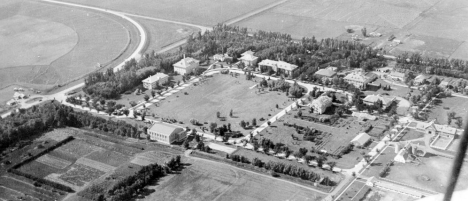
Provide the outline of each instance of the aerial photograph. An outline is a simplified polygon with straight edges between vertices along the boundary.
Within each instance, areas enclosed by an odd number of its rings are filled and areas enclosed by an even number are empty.
[[[468,141],[468,0],[0,0],[0,201],[453,201],[468,201]]]

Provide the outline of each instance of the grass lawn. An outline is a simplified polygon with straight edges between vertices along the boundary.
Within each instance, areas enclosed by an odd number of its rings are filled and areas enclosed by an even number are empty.
[[[34,187],[32,184],[28,184],[16,178],[16,176],[8,174],[0,177],[0,192],[2,192],[2,188],[6,194],[0,193],[0,198],[11,199],[10,196],[18,195],[20,193],[22,197],[28,200],[35,200],[39,199],[48,200],[61,200],[64,196],[46,189]],[[12,200],[20,200],[22,199],[16,198]]]
[[[369,166],[363,173],[362,171],[362,175],[369,177],[374,176],[377,178],[379,177],[379,174],[385,165],[392,160],[393,160],[396,155],[396,154],[393,147],[389,147],[384,150],[383,150],[381,155],[373,162],[371,166]],[[390,174],[392,174],[393,168],[394,167],[393,165],[390,169]]]
[[[277,1],[278,0],[262,0],[252,1],[242,0],[234,2],[226,0],[213,1],[205,0],[181,1],[161,0],[157,1],[147,0],[142,0],[136,3],[130,0],[97,1],[91,0],[63,0],[68,2],[72,2],[121,11],[147,16],[160,18],[177,21],[187,22],[201,25],[212,26],[244,14],[264,7]]]
[[[429,114],[428,119],[430,120],[437,119],[436,123],[444,125],[448,124],[447,119],[447,113],[452,111],[456,113],[456,117],[460,117],[463,118],[463,125],[465,125],[466,121],[466,117],[468,113],[468,99],[459,97],[455,97],[451,96],[453,97],[440,98],[441,103],[436,103],[434,107],[431,108]],[[456,120],[452,120],[450,126],[457,128],[458,128],[456,124],[455,125]],[[448,109],[444,109],[445,106]]]
[[[159,102],[158,106],[150,106],[149,111],[159,117],[166,118],[172,118],[184,122],[184,126],[193,126],[188,122],[192,117],[201,123],[208,122],[215,122],[219,125],[230,123],[232,131],[240,131],[245,134],[250,131],[240,127],[239,122],[242,120],[251,122],[253,118],[257,118],[257,125],[261,124],[260,118],[269,119],[269,114],[274,115],[281,110],[275,108],[276,103],[282,107],[290,103],[284,93],[266,91],[259,94],[255,88],[249,89],[257,83],[260,79],[256,78],[257,82],[245,80],[243,75],[239,75],[237,79],[229,75],[219,74],[215,74],[212,78],[208,78],[206,82],[202,84],[193,85],[170,96],[164,100]],[[222,117],[226,117],[226,121],[220,121],[216,116],[216,111],[220,112]],[[232,108],[233,112],[233,117],[229,117],[229,113]],[[189,95],[184,95],[185,91]]]
[[[187,37],[188,36],[193,33],[199,31],[199,29],[189,26],[184,26],[182,25],[145,19],[135,17],[134,19],[144,26],[145,30],[148,32],[149,38],[149,43],[147,47],[147,52],[151,52],[153,50],[156,52],[163,47]]]
[[[405,129],[407,130],[403,131],[402,136],[400,139],[400,141],[403,141],[416,139],[424,137],[424,133],[415,129]]]
[[[151,194],[147,196],[142,200],[212,200],[216,199],[223,200],[319,200],[325,196],[324,194],[304,189],[286,182],[277,180],[267,176],[262,176],[234,168],[226,164],[218,163],[195,159],[188,159],[182,162],[191,164],[179,174],[166,181],[154,186],[147,187],[155,191]]]
[[[437,156],[428,153],[425,157],[421,158],[422,162],[418,165],[414,163],[395,163],[390,169],[390,174],[385,178],[395,181],[407,184],[411,186],[434,191],[442,193],[445,192],[448,181],[451,168],[453,163],[453,159]],[[457,183],[456,190],[460,190],[468,188],[468,180],[464,179],[459,179]],[[462,170],[459,178],[468,178],[468,167],[466,162],[462,165]]]
[[[343,193],[341,197],[338,198],[337,201],[347,201],[356,200],[360,200],[362,197],[359,196],[363,191],[364,193],[369,190],[369,187],[366,186],[365,183],[364,183],[360,181],[354,181],[348,189]]]

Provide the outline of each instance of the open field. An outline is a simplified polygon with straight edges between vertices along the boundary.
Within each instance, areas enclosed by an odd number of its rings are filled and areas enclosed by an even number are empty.
[[[379,174],[383,168],[387,163],[391,161],[395,158],[396,154],[393,147],[389,147],[384,150],[380,152],[382,152],[380,156],[366,169],[365,170],[362,174],[363,175],[367,177],[371,177],[373,176],[377,178],[379,177]],[[390,174],[392,174],[393,168],[394,167],[393,165],[390,169]]]
[[[131,160],[131,163],[141,166],[146,166],[154,163],[163,164],[168,161],[172,156],[173,158],[173,154],[161,152],[151,151],[150,152],[146,152],[140,153],[135,155],[134,159]]]
[[[323,194],[309,190],[281,181],[279,181],[268,176],[262,176],[241,170],[232,168],[229,165],[199,160],[189,159],[183,162],[191,164],[178,175],[174,176],[169,180],[155,186],[151,186],[148,188],[156,190],[143,200],[212,200],[216,199],[223,200],[319,200],[325,196]]]
[[[269,119],[268,114],[274,115],[281,110],[274,107],[277,104],[282,107],[289,104],[288,98],[282,92],[266,91],[258,93],[256,88],[249,89],[257,83],[253,81],[246,81],[244,75],[240,75],[237,79],[229,75],[215,74],[212,78],[208,78],[207,81],[202,84],[193,85],[170,96],[158,103],[158,106],[150,106],[149,111],[159,117],[166,118],[173,118],[183,122],[185,126],[193,126],[188,122],[192,117],[201,123],[208,122],[217,122],[218,126],[230,123],[233,131],[240,131],[245,133],[248,131],[241,128],[239,124],[241,120],[251,122],[253,118],[257,118],[257,125],[261,124],[260,118]],[[216,111],[220,111],[222,117],[226,117],[226,121],[220,121],[216,116]],[[232,108],[233,112],[233,117],[229,117],[229,113]],[[183,95],[186,91],[189,95]],[[260,78],[255,78],[258,82]]]
[[[371,188],[365,185],[364,181],[355,181],[347,191],[341,197],[336,200],[339,201],[378,201],[382,200],[389,201],[410,201],[415,200],[415,198],[395,192],[383,190],[380,188]]]
[[[354,181],[351,185],[342,195],[342,196],[337,199],[337,201],[344,201],[359,200],[363,197],[361,195],[370,189],[366,186],[364,182],[358,181]]]
[[[446,125],[448,123],[447,118],[447,113],[452,111],[456,113],[456,117],[461,117],[463,120],[463,124],[464,126],[466,122],[466,118],[468,114],[468,103],[467,99],[459,97],[455,97],[451,97],[441,98],[439,103],[436,103],[434,107],[430,108],[429,113],[428,120],[432,120],[435,119],[438,124]],[[450,125],[455,128],[458,128],[456,124],[455,125],[456,120],[454,119],[451,123]],[[448,109],[444,109],[445,106]]]
[[[36,65],[48,65],[53,61],[70,51],[78,42],[78,37],[76,32],[71,28],[60,23],[38,19],[20,15],[16,15],[1,21],[0,28],[2,31],[0,43],[0,51],[6,53],[1,55],[0,59],[5,62],[0,63],[0,68],[19,66]]]
[[[173,43],[183,39],[187,37],[191,34],[199,31],[199,29],[190,26],[186,26],[164,22],[156,21],[145,19],[134,17],[134,19],[142,25],[148,33],[149,37],[149,43],[146,49],[148,53],[153,50],[156,52],[162,48]]]
[[[8,31],[3,31],[0,35],[4,42],[15,43],[15,45],[2,44],[2,47],[11,47],[1,55],[3,61],[0,71],[0,88],[13,83],[37,88],[43,90],[58,84],[66,83],[95,70],[98,62],[104,66],[125,56],[136,47],[139,40],[136,36],[136,29],[131,24],[116,17],[92,11],[34,1],[19,1],[0,6],[0,11],[9,13],[0,18],[0,26],[9,26]]]
[[[85,0],[61,0],[63,1],[99,7],[136,14],[160,18],[170,20],[192,23],[201,25],[212,26],[217,24],[258,9],[264,7],[277,1],[278,0],[261,0],[253,1],[241,0],[233,2],[226,0],[213,1],[205,0],[183,1],[159,0],[158,1],[146,0],[139,1],[137,4],[130,0],[107,0],[103,1]]]
[[[395,1],[384,0],[380,1],[360,0],[351,2],[343,0],[332,1],[291,0],[268,11],[236,23],[237,25],[255,30],[276,31],[290,34],[294,38],[299,39],[303,37],[332,38],[336,37],[347,40],[351,40],[351,35],[356,34],[360,37],[362,42],[384,49],[388,52],[395,54],[399,54],[405,51],[413,52],[417,51],[426,56],[464,58],[467,49],[465,44],[467,40],[468,28],[459,28],[468,22],[468,17],[463,9],[455,9],[467,7],[466,1],[460,0],[447,0],[411,1],[407,0]],[[363,37],[361,33],[361,27],[366,27],[368,33],[375,31],[384,35],[381,37]],[[388,37],[393,34],[404,43],[398,46],[387,41]],[[353,29],[354,33],[346,33],[347,28]]]
[[[401,134],[402,136],[400,139],[400,141],[404,141],[416,139],[424,137],[424,132],[419,131],[415,129],[407,129]]]
[[[449,177],[448,170],[451,170],[453,159],[428,154],[424,157],[420,158],[423,162],[419,165],[412,163],[395,163],[390,169],[390,173],[386,178],[394,181],[403,183],[419,188],[426,189],[437,192],[441,193],[445,192]],[[459,179],[456,188],[456,190],[466,189],[468,186],[468,181],[464,179]],[[468,178],[468,167],[465,162],[462,168],[459,178]]]
[[[46,200],[59,200],[63,198],[65,194],[59,194],[58,192],[54,192],[47,190],[43,188],[39,188],[35,187],[31,184],[17,178],[13,175],[5,175],[0,178],[0,198],[7,200],[11,199],[12,200],[22,200],[21,197],[25,200],[37,200],[41,199]]]

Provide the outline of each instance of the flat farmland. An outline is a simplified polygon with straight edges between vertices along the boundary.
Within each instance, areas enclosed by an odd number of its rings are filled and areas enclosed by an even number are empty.
[[[157,21],[134,17],[134,19],[140,23],[145,29],[148,33],[149,37],[149,42],[147,48],[147,52],[151,52],[153,50],[156,52],[162,48],[187,37],[191,34],[199,31],[200,29],[189,26],[185,26],[177,24],[170,23]]]
[[[449,180],[449,175],[447,171],[451,170],[453,163],[453,159],[427,154],[426,157],[420,158],[423,162],[419,165],[412,163],[396,163],[390,168],[390,172],[386,179],[387,179],[403,183],[419,188],[426,189],[437,192],[441,193],[445,192]],[[465,179],[459,179],[456,186],[456,190],[460,190],[468,188],[468,181]],[[462,167],[462,170],[459,178],[468,178],[468,167],[465,162]]]
[[[101,1],[87,0],[61,0],[63,1],[94,6],[104,8],[136,14],[160,18],[197,24],[201,25],[212,26],[225,21],[261,8],[278,1],[279,0],[258,0],[254,1],[242,0],[235,1],[223,0],[214,1],[204,0],[183,1],[161,0],[156,1],[150,0],[142,0],[137,3],[130,0],[105,0]]]
[[[176,93],[159,102],[157,106],[150,106],[149,110],[158,117],[167,118],[173,118],[183,122],[187,126],[193,126],[188,122],[192,117],[201,123],[208,122],[215,122],[219,125],[231,123],[232,131],[249,131],[242,129],[238,124],[242,120],[251,122],[253,118],[257,118],[257,125],[261,124],[260,118],[269,119],[268,114],[274,115],[281,110],[275,108],[276,104],[282,107],[289,104],[288,99],[284,93],[264,90],[264,92],[258,93],[256,88],[252,87],[260,81],[260,78],[255,78],[257,82],[245,80],[245,76],[241,75],[236,78],[229,75],[219,74],[215,74],[212,78],[208,78],[206,82],[191,86]],[[220,111],[222,117],[226,117],[226,121],[220,121],[216,116],[216,111]],[[229,117],[229,113],[232,108],[233,112],[233,117]],[[186,91],[189,95],[183,95]]]
[[[136,34],[137,30],[130,23],[111,15],[68,7],[33,1],[19,1],[0,7],[1,11],[10,13],[0,19],[0,26],[8,26],[9,30],[4,28],[0,35],[3,47],[13,47],[4,50],[0,58],[8,62],[3,62],[0,71],[0,88],[13,83],[34,87],[49,87],[71,81],[95,70],[98,63],[103,66],[115,62],[128,55],[135,49],[139,41]],[[19,45],[9,45],[3,43],[14,43]]]
[[[461,45],[467,41],[468,28],[462,26],[468,22],[468,16],[464,9],[455,9],[467,7],[468,2],[461,0],[452,0],[442,1],[438,0],[418,1],[403,0],[395,1],[385,0],[377,1],[367,0],[349,1],[343,0],[328,1],[290,0],[267,11],[239,22],[235,24],[253,30],[277,31],[290,34],[295,40],[303,37],[332,38],[338,37],[342,39],[351,40],[351,34],[358,34],[363,43],[384,48],[394,54],[399,54],[405,51],[414,52],[421,52],[424,56],[439,57],[446,57],[462,58],[466,57],[467,47]],[[363,38],[360,30],[362,27],[366,27],[368,33],[375,31],[384,35],[375,39],[373,37]],[[389,44],[386,38],[393,34],[404,43],[397,46]],[[346,33],[347,28],[353,29],[354,33],[350,34]]]
[[[463,125],[467,124],[466,123],[466,119],[468,112],[468,99],[459,97],[457,97],[452,96],[452,97],[440,98],[441,103],[437,103],[434,107],[430,108],[429,112],[427,113],[429,114],[428,119],[431,120],[436,119],[438,124],[446,125],[448,123],[447,118],[447,113],[452,112],[452,111],[456,113],[456,117],[460,117],[463,118]],[[458,128],[456,124],[455,125],[456,120],[452,120],[450,126],[455,127],[453,128]],[[444,109],[445,106],[448,109]]]
[[[164,182],[148,188],[156,190],[142,200],[213,200],[217,199],[222,200],[319,200],[325,197],[324,194],[275,179],[269,176],[257,174],[234,168],[226,164],[218,163],[202,160],[190,158],[183,162],[191,164],[179,174]]]

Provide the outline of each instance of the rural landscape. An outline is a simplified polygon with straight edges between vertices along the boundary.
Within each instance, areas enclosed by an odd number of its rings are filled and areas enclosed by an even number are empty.
[[[0,188],[0,200],[67,201],[192,200],[410,201],[465,200],[468,188],[467,146],[468,142],[468,28],[468,2],[460,0],[388,1],[302,0],[212,1],[204,0],[182,1],[156,0],[2,0],[0,4]]]

